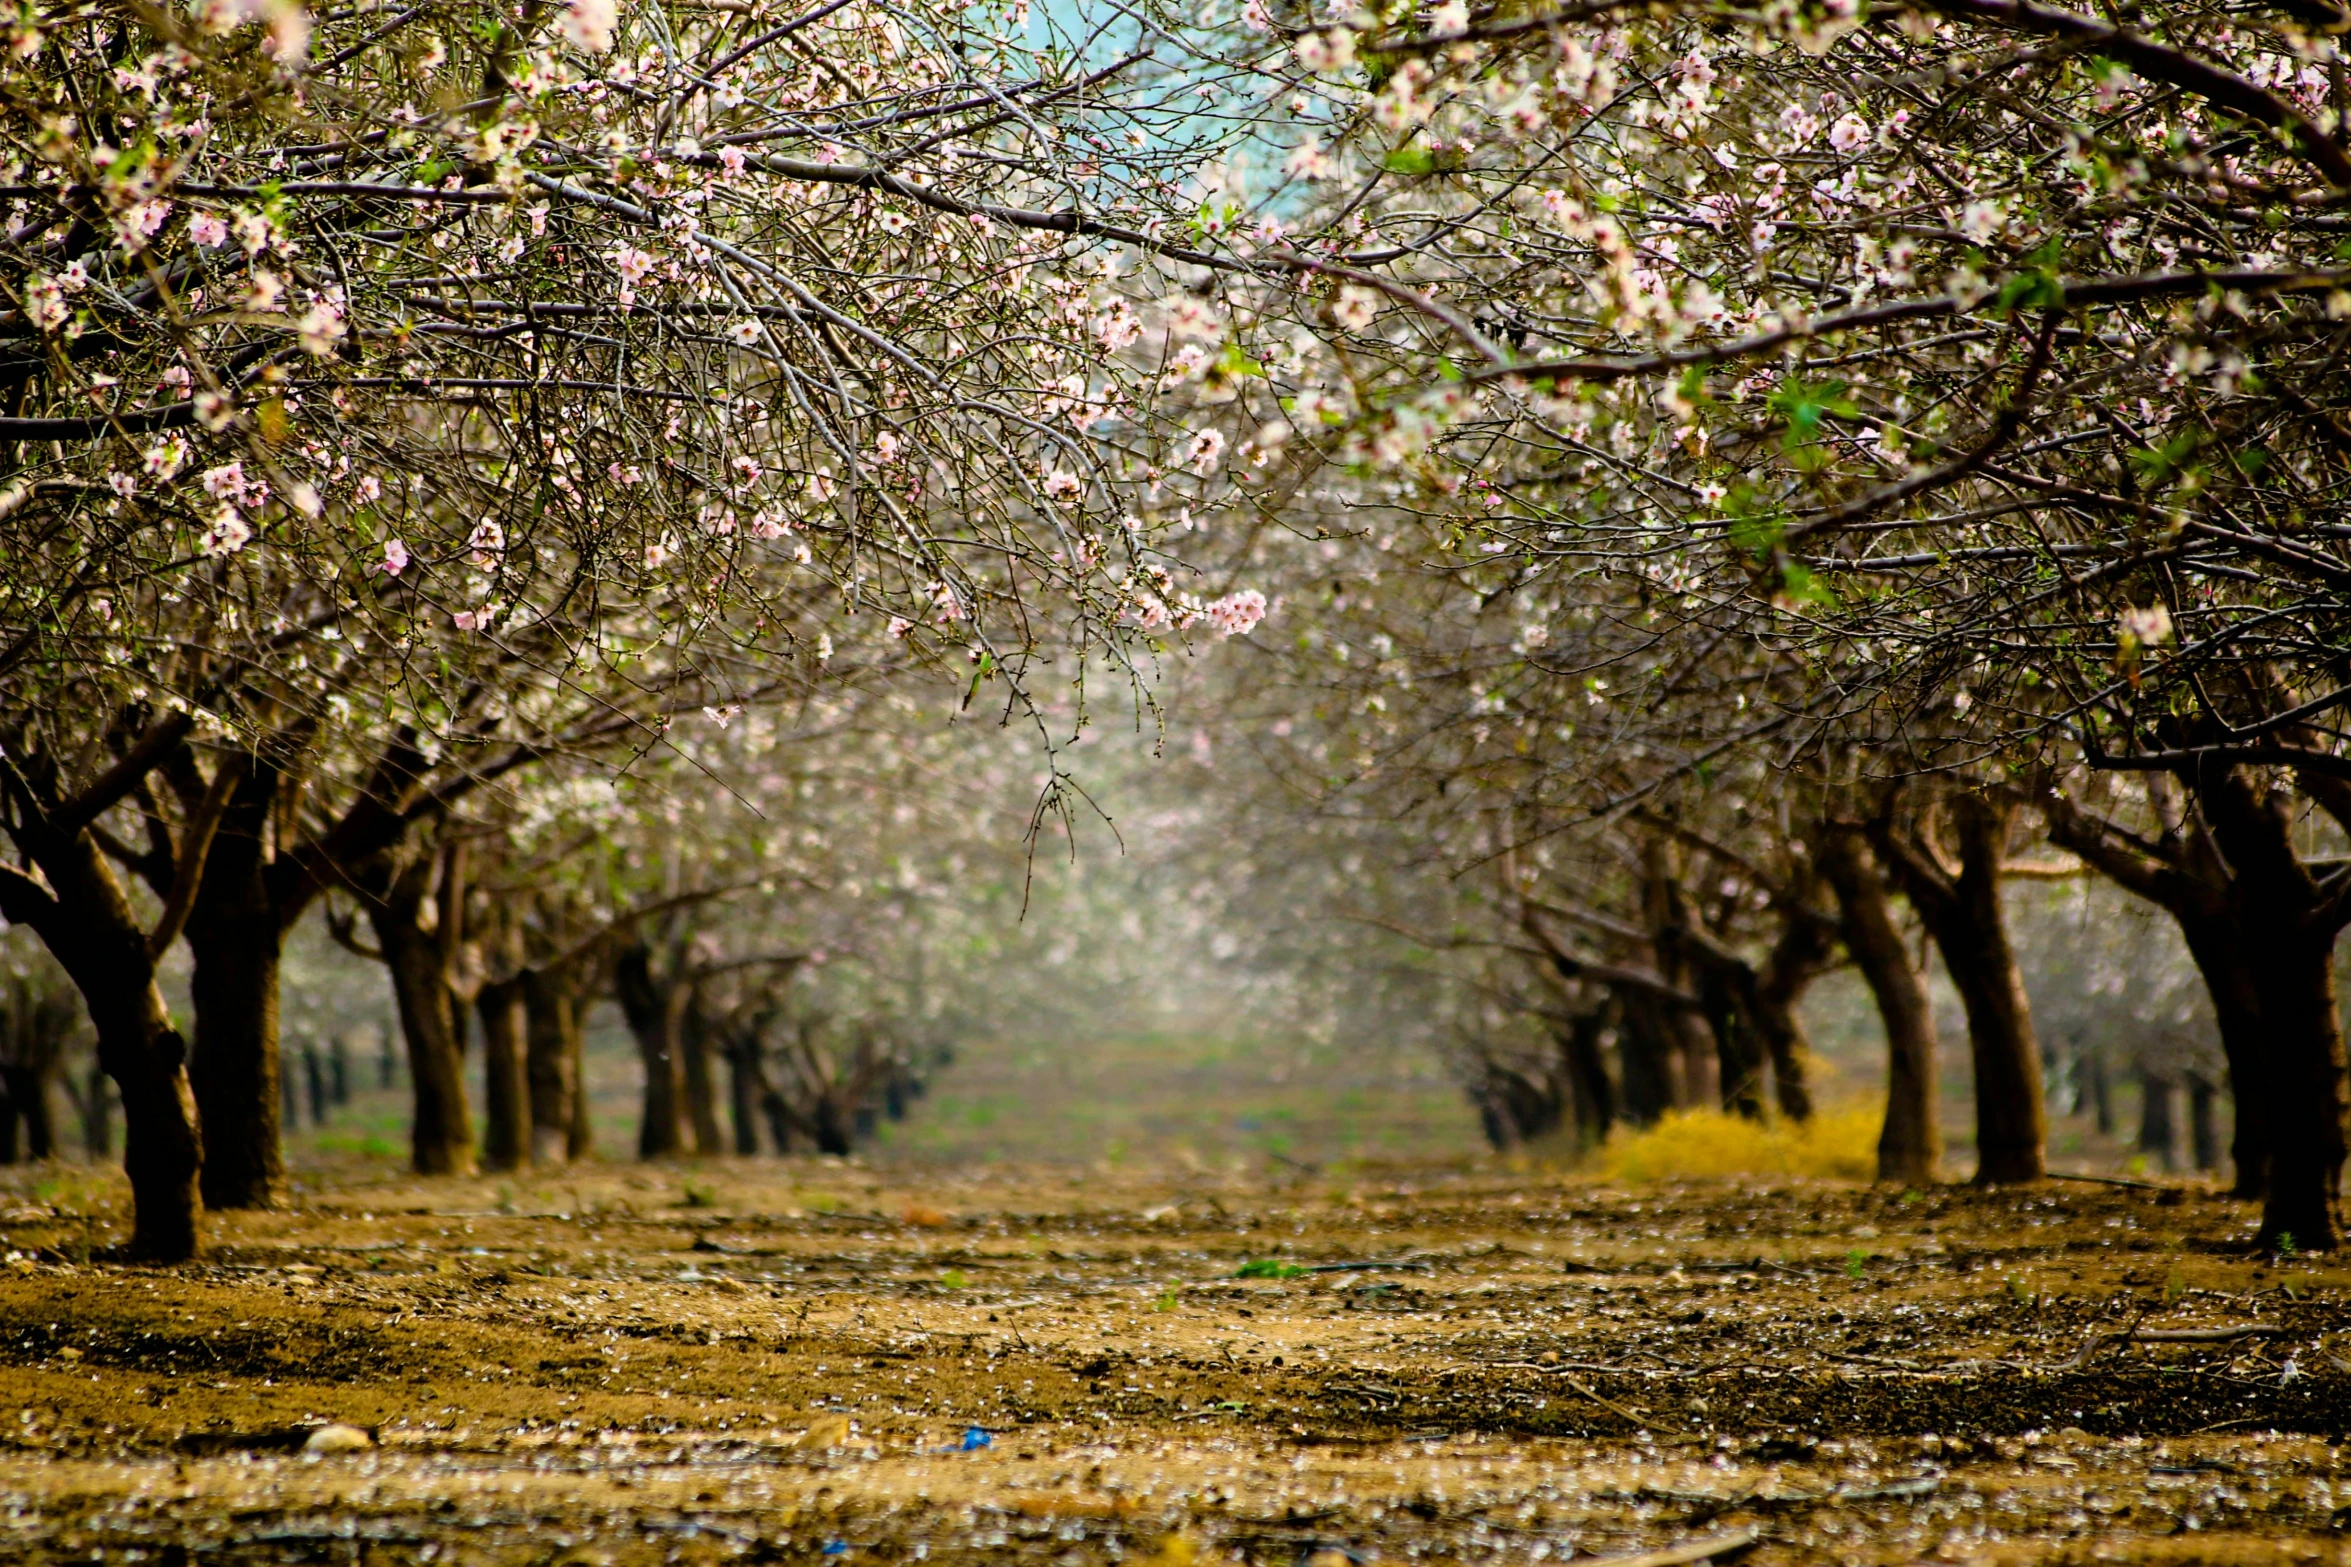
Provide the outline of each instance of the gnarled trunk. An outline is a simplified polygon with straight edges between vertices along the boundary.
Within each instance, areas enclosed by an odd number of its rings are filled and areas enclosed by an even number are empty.
[[[1942,1149],[1938,1112],[1937,1043],[1928,992],[1894,920],[1887,884],[1858,828],[1834,823],[1821,832],[1816,847],[1816,859],[1838,902],[1844,943],[1871,990],[1887,1036],[1889,1061],[1886,1114],[1878,1147],[1878,1180],[1914,1185],[1936,1180]]]
[[[7,917],[33,926],[81,991],[96,1033],[99,1063],[119,1087],[126,1130],[125,1168],[133,1198],[132,1257],[150,1261],[184,1261],[199,1255],[203,1246],[201,1184],[203,1145],[196,1103],[187,1074],[185,1041],[171,1025],[148,950],[148,938],[97,844],[86,831],[64,834],[29,825],[15,834],[49,881],[49,896],[11,885]]]

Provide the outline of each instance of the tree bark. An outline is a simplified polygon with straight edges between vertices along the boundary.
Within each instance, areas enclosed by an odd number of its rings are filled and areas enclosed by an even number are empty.
[[[1937,1180],[1942,1147],[1938,1110],[1937,1041],[1928,992],[1894,920],[1888,887],[1858,827],[1831,823],[1819,833],[1815,857],[1838,902],[1843,940],[1873,994],[1887,1037],[1889,1057],[1887,1108],[1878,1148],[1878,1180],[1919,1186]]]
[[[408,1049],[413,1098],[412,1167],[419,1175],[473,1174],[476,1167],[464,1070],[465,1018],[450,985],[445,922],[428,931],[420,923],[431,891],[435,855],[420,855],[401,865],[378,896],[363,898],[392,984]]]
[[[2275,1247],[2289,1237],[2300,1250],[2331,1249],[2341,1243],[2340,1180],[2346,1153],[2347,1072],[2332,962],[2336,937],[2351,913],[2351,892],[2316,877],[2296,846],[2295,831],[2303,796],[2316,797],[2337,823],[2351,828],[2351,801],[2339,780],[2297,774],[2295,792],[2234,765],[2190,767],[2181,781],[2194,794],[2195,811],[2167,813],[2163,839],[2130,838],[2053,796],[2044,807],[2052,837],[2127,887],[2172,912],[2210,987],[2229,1060],[2238,1123],[2239,1187],[2258,1181],[2265,1207],[2256,1244]]]
[[[1575,1015],[1560,1033],[1560,1049],[1574,1117],[1578,1147],[1589,1149],[1603,1144],[1616,1117],[1616,1091],[1608,1073],[1601,1042],[1608,1026],[1610,1008],[1602,1005]]]
[[[277,796],[278,772],[264,765],[246,770],[215,830],[184,934],[193,959],[190,992],[195,1018],[190,1075],[205,1133],[204,1201],[214,1209],[268,1209],[282,1203],[287,1187],[281,1143],[279,974],[285,925],[265,880],[264,836]]]
[[[681,1051],[686,1104],[697,1153],[707,1157],[721,1154],[727,1147],[718,1121],[711,1029],[703,1010],[699,985],[684,984],[677,1034]]]
[[[728,1068],[730,1117],[734,1152],[739,1156],[756,1156],[760,1151],[759,1122],[762,1101],[768,1090],[764,1069],[764,1045],[757,1025],[738,1023],[724,1036],[724,1053]]]
[[[521,975],[526,1024],[526,1074],[532,1160],[549,1166],[568,1159],[573,1115],[573,1099],[579,1088],[576,1075],[578,1020],[569,976],[558,968],[531,968]]]
[[[1636,1126],[1650,1126],[1683,1101],[1678,1068],[1681,1039],[1671,1026],[1667,1005],[1643,994],[1621,995],[1621,1015],[1617,1031],[1625,1118]]]
[[[0,1085],[5,1087],[6,1147],[0,1151],[0,1162],[14,1163],[21,1159],[38,1162],[55,1156],[54,1123],[45,1067],[13,1065],[0,1069]]]
[[[615,993],[637,1045],[645,1074],[638,1145],[640,1159],[671,1158],[685,1149],[681,1110],[683,1078],[679,1030],[682,1013],[675,976],[656,977],[649,944],[639,939],[622,948],[614,963]]]
[[[103,1159],[112,1155],[112,1114],[111,1083],[101,1066],[94,1062],[89,1069],[79,1106],[82,1119],[84,1151],[94,1158]]]
[[[2165,831],[2161,839],[2127,838],[2052,792],[2041,803],[2050,839],[2132,893],[2158,905],[2173,917],[2207,987],[2228,1068],[2235,1117],[2231,1140],[2234,1196],[2265,1201],[2269,1190],[2273,1083],[2268,1056],[2272,1041],[2255,946],[2248,938],[2241,870],[2215,843],[2208,820],[2202,814],[2165,809]],[[2099,1060],[2093,1077],[2101,1132],[2113,1130],[2104,1062]],[[2160,792],[2165,782],[2159,778],[2149,787]]]
[[[2217,1097],[2213,1084],[2203,1076],[2197,1075],[2188,1080],[2191,1157],[2198,1172],[2210,1172],[2218,1167],[2219,1150],[2215,1117],[2215,1101]]]
[[[171,1025],[148,951],[148,936],[94,838],[87,830],[59,831],[38,820],[11,824],[12,836],[42,870],[47,888],[12,870],[0,876],[0,914],[34,928],[80,989],[96,1032],[99,1062],[120,1089],[126,1129],[125,1169],[134,1199],[130,1255],[142,1261],[187,1261],[203,1251],[203,1208],[199,1179],[204,1152],[195,1098],[186,1073],[186,1043]]]
[[[2168,1077],[2142,1069],[2139,1074],[2141,1090],[2141,1116],[2137,1144],[2138,1152],[2148,1156],[2167,1172],[2175,1167],[2177,1160],[2177,1128],[2174,1113],[2174,1085]]]
[[[1888,822],[1879,823],[1872,838],[1931,935],[1960,994],[1967,1021],[1974,1073],[1980,1184],[2026,1183],[2044,1178],[2045,1117],[2038,1046],[2020,973],[2006,930],[1999,875],[2013,809],[1978,792],[1953,796],[1950,808],[1961,860],[1956,873],[1945,869],[1926,842],[1906,839]]]
[[[490,1171],[510,1171],[526,1167],[531,1160],[531,1093],[522,980],[518,977],[482,985],[475,999],[484,1041],[485,1088],[483,1164]]]

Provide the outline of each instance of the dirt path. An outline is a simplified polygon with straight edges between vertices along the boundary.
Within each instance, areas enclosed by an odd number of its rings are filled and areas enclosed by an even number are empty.
[[[2345,1561],[2351,1496],[2339,1445],[2351,1421],[2351,1266],[2232,1256],[2251,1212],[2203,1195],[2064,1186],[1995,1195],[1803,1186],[1624,1193],[1555,1178],[1416,1167],[1270,1179],[1002,1172],[955,1182],[835,1165],[737,1164],[690,1171],[599,1169],[544,1182],[335,1185],[292,1213],[222,1218],[213,1261],[169,1272],[78,1261],[113,1234],[106,1195],[0,1212],[1,1556],[277,1562],[658,1562],[827,1556],[1333,1567],[1416,1558],[1527,1562],[1756,1539],[1747,1562]],[[374,1428],[377,1448],[321,1457],[294,1451],[325,1420]]]

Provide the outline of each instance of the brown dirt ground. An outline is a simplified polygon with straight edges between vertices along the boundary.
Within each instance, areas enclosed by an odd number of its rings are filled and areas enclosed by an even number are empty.
[[[680,1169],[597,1167],[511,1182],[324,1181],[288,1213],[218,1216],[207,1263],[159,1270],[105,1260],[122,1220],[114,1184],[15,1181],[0,1223],[0,1558],[43,1561],[486,1563],[967,1560],[1303,1567],[1606,1557],[1755,1532],[1749,1562],[2350,1562],[2351,1264],[2238,1255],[2250,1211],[2204,1193],[2061,1185],[2001,1193],[1900,1193],[1811,1182],[1626,1192],[1555,1174],[1417,1165],[1244,1177],[997,1169],[957,1179],[837,1163],[744,1162]],[[322,1420],[374,1428],[374,1450],[315,1458],[293,1448]],[[2258,1328],[2218,1342],[2100,1340],[2132,1329]],[[1318,1272],[1236,1278],[1249,1259]]]

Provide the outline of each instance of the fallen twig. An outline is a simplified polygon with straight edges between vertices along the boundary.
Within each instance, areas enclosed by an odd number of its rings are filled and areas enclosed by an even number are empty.
[[[2135,1328],[2092,1335],[2077,1357],[2049,1368],[2055,1371],[2080,1370],[2100,1351],[2109,1346],[2130,1343],[2223,1343],[2249,1337],[2287,1335],[2291,1330],[2274,1325],[2245,1324],[2211,1328],[2154,1329]]]
[[[2051,1180],[2100,1185],[2137,1190],[2159,1191],[2183,1189],[2160,1183],[2129,1178],[2079,1173],[2046,1171],[2046,1178]]]
[[[1434,1271],[1431,1263],[1420,1261],[1363,1260],[1310,1265],[1303,1266],[1303,1272],[1309,1274],[1325,1274],[1358,1271]]]
[[[1578,1567],[1679,1567],[1751,1549],[1762,1540],[1762,1530],[1747,1528],[1684,1543],[1680,1545],[1642,1553],[1579,1560]]]
[[[1639,1429],[1652,1432],[1667,1430],[1644,1419],[1625,1407],[1601,1395],[1574,1376],[1561,1372],[1558,1379],[1582,1396],[1628,1420]],[[1699,1556],[1673,1559],[1676,1560],[1700,1560]]]

